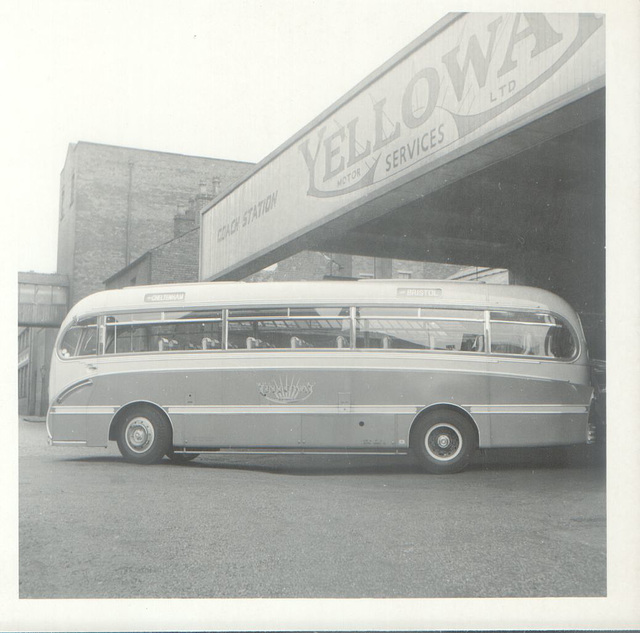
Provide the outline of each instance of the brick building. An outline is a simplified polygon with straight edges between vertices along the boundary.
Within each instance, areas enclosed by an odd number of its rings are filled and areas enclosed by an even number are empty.
[[[131,264],[148,251],[175,238],[176,211],[211,199],[218,189],[224,189],[253,167],[250,163],[80,142],[70,145],[60,179],[60,207],[57,273],[68,274],[70,281],[70,305],[92,292],[104,289],[104,280]]]
[[[199,278],[199,228],[200,210],[210,202],[217,192],[215,188],[211,194],[207,193],[206,186],[202,182],[198,196],[191,198],[187,207],[180,204],[174,217],[173,238],[154,247],[104,281],[105,289],[121,288],[126,286],[171,283],[197,282]]]
[[[315,251],[303,251],[248,277],[247,281],[319,280],[334,278],[403,278],[426,279],[445,279],[453,277],[468,267],[454,264],[424,262],[350,255]]]
[[[105,289],[121,288],[126,286],[168,283],[198,282],[198,265],[199,231],[195,228],[186,233],[149,250],[133,262],[104,281]]]
[[[21,297],[35,284],[63,283],[68,293],[68,303],[63,311],[87,295],[105,288],[105,279],[124,269],[120,285],[198,280],[198,249],[197,210],[210,201],[218,191],[230,185],[252,167],[251,163],[128,148],[84,142],[70,144],[60,179],[60,190],[57,275],[20,274]],[[43,307],[36,298],[30,303],[26,297],[20,313],[19,342],[19,413],[26,415],[44,415],[48,402],[47,388],[49,360],[57,331],[55,327],[33,327],[35,323],[21,316]]]

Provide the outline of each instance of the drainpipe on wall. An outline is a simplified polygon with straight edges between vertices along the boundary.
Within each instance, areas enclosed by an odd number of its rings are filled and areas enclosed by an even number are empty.
[[[127,196],[126,224],[125,245],[125,267],[131,262],[130,244],[131,216],[132,181],[133,162],[129,161],[128,164],[129,172]]]

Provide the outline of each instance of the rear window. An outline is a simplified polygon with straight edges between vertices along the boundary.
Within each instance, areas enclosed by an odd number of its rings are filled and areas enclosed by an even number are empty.
[[[491,327],[491,353],[533,356],[568,360],[574,358],[578,350],[577,340],[572,330],[565,321],[554,315],[543,313],[532,313],[509,311],[492,311],[490,315]]]

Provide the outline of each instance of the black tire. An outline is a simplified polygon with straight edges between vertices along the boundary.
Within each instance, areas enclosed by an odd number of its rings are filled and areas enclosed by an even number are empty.
[[[128,410],[118,426],[116,439],[120,451],[126,461],[139,464],[150,464],[159,462],[164,456],[172,445],[172,429],[168,419],[165,415],[150,405],[141,404]]]
[[[166,454],[166,455],[173,463],[178,464],[184,464],[189,462],[193,460],[200,455],[197,453],[177,453],[171,448]]]
[[[447,474],[459,472],[466,468],[472,459],[477,447],[477,438],[474,426],[468,418],[461,414],[449,409],[440,409],[426,414],[416,422],[412,430],[410,440],[410,447],[423,468],[427,471],[434,474]]]

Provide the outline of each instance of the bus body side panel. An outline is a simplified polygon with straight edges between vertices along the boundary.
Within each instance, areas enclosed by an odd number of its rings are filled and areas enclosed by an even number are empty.
[[[110,407],[113,412],[106,423],[104,431],[108,436],[110,424],[117,411],[128,405],[139,403],[147,403],[157,406],[167,413],[172,427],[174,444],[182,446],[184,435],[184,418],[179,415],[171,415],[168,409],[168,404],[180,407],[192,407],[196,401],[199,385],[201,394],[207,391],[217,392],[216,377],[207,371],[207,380],[200,386],[193,378],[193,372],[182,366],[173,369],[169,363],[160,363],[136,358],[126,362],[125,367],[110,373],[107,362],[102,368],[105,373],[93,377],[94,386],[89,403],[94,410]]]
[[[236,411],[225,411],[221,408],[204,406],[199,408],[179,409],[169,406],[169,414],[183,430],[182,438],[176,440],[174,435],[174,445],[186,448],[198,447],[203,448],[296,448],[300,447],[300,415],[288,412],[282,413],[264,413],[254,412],[243,414]]]
[[[502,413],[493,412],[491,426],[492,432],[491,447],[528,447],[579,444],[586,443],[588,414],[584,413],[570,413],[565,407],[564,410],[540,411],[533,413]]]
[[[107,447],[109,427],[115,411],[115,407],[103,407],[99,408],[87,407],[74,407],[73,411],[63,408],[58,411],[52,410],[49,415],[49,427],[51,435],[52,444],[81,443],[89,447]]]
[[[79,442],[86,443],[87,439],[87,421],[88,417],[84,412],[84,408],[78,408],[74,411],[65,410],[59,411],[54,408],[49,411],[47,422],[50,438],[53,444],[68,442]]]
[[[428,354],[402,355],[366,354],[363,359],[363,368],[353,372],[351,384],[351,399],[353,424],[357,430],[362,421],[367,428],[372,422],[371,417],[387,412],[386,428],[366,441],[376,446],[384,445],[385,433],[392,429],[395,433],[393,444],[386,444],[403,451],[409,449],[409,436],[411,425],[418,414],[426,408],[439,404],[447,404],[462,408],[469,402],[486,403],[488,384],[485,372],[485,363],[479,357],[461,362],[446,355]],[[483,424],[483,420],[478,420],[480,435],[488,437],[490,432],[488,425]]]
[[[583,365],[553,361],[509,360],[489,365],[489,397],[491,421],[491,447],[511,447],[544,446],[585,443],[587,438],[589,410],[592,390],[589,380],[588,368]],[[471,408],[472,414],[487,410],[480,407]]]
[[[486,404],[487,382],[482,363],[474,362],[471,372],[458,368],[452,373],[450,360],[425,359],[422,353],[398,356],[387,354],[319,353],[285,354],[227,354],[216,357],[216,369],[211,368],[211,358],[200,357],[186,362],[177,356],[164,362],[144,361],[128,363],[129,370],[93,376],[93,388],[87,412],[114,411],[127,404],[138,401],[155,403],[166,411],[173,425],[174,445],[182,447],[357,448],[408,449],[408,428],[419,411],[435,402],[449,402],[460,405],[470,402]],[[490,435],[487,426],[480,429],[482,437]],[[108,435],[108,421],[101,434]]]
[[[331,352],[273,353],[249,355],[236,354],[223,370],[222,409],[219,416],[230,420],[215,423],[215,432],[210,439],[217,446],[230,445],[230,433],[225,424],[235,424],[233,446],[257,446],[261,445],[262,425],[275,429],[272,416],[292,421],[278,428],[268,446],[299,446],[317,449],[382,449],[407,450],[408,438],[398,430],[402,422],[406,430],[416,414],[429,404],[444,401],[459,403],[467,401],[484,403],[488,392],[484,364],[477,359],[455,370],[455,380],[452,379],[451,361],[443,354],[438,361],[434,355],[352,352]],[[192,422],[185,422],[185,431],[190,437]],[[490,434],[487,427],[483,434]]]
[[[109,425],[118,406],[111,405],[101,406],[93,406],[91,403],[94,390],[94,384],[90,382],[63,398],[61,402],[56,402],[50,407],[47,417],[47,428],[52,444],[79,443],[93,447],[106,447],[108,443],[108,435]]]
[[[56,439],[82,439],[98,446],[106,445],[109,422],[119,407],[138,400],[154,403],[165,409],[173,425],[174,444],[181,447],[240,448],[311,448],[408,449],[411,424],[420,411],[439,404],[457,406],[468,412],[478,427],[480,447],[584,443],[591,388],[583,380],[584,368],[570,363],[496,362],[450,354],[268,352],[249,354],[231,352],[215,355],[215,369],[208,354],[188,359],[181,357],[132,363],[128,372],[115,371],[92,377],[93,388],[81,390],[64,401],[66,409],[54,407],[51,418]]]

